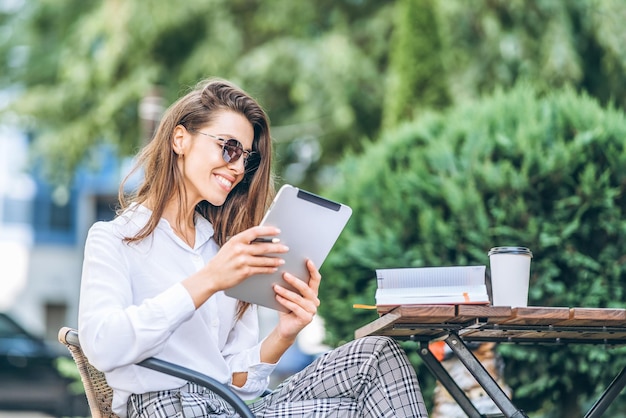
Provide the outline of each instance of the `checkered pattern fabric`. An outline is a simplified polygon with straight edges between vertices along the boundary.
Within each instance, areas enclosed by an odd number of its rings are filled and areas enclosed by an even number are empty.
[[[224,400],[209,390],[193,383],[188,383],[181,388],[148,393],[140,395],[131,395],[127,404],[128,418],[234,418],[238,416]]]
[[[428,417],[415,372],[402,348],[392,339],[385,337],[366,337],[348,343],[323,355],[283,383],[273,392],[250,406],[254,414],[260,418],[410,418]],[[129,404],[129,418],[153,418],[176,417],[192,418],[207,417],[232,417],[233,413],[225,403],[217,401],[217,396],[208,391],[200,393],[200,388],[195,387],[196,393],[189,393],[188,384],[183,390],[158,392],[131,396]]]

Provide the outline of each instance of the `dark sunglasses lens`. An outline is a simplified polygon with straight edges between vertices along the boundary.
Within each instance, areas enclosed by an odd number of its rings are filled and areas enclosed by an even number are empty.
[[[229,139],[224,143],[223,148],[223,158],[226,163],[235,162],[240,158],[243,153],[243,147],[240,142],[234,139]]]

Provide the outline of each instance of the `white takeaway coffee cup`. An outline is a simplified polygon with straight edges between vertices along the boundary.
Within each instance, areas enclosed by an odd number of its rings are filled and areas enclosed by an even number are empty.
[[[528,295],[530,275],[530,268],[532,256],[532,252],[527,248],[523,247],[493,247],[488,253],[490,264],[492,299],[492,306],[526,307],[528,304]]]

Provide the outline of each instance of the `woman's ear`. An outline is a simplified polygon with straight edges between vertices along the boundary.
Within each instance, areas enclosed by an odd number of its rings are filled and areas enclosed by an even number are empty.
[[[180,155],[184,155],[185,145],[185,140],[188,132],[185,127],[181,125],[177,125],[174,129],[172,137],[172,148],[176,154]]]

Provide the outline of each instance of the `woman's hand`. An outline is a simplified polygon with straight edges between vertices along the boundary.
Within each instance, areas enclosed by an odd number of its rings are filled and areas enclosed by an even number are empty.
[[[280,312],[279,317],[278,332],[281,337],[287,339],[294,339],[301,330],[306,326],[311,323],[315,315],[320,304],[318,297],[318,293],[321,277],[319,271],[311,260],[307,260],[306,266],[309,272],[309,277],[308,284],[291,274],[287,273],[283,273],[283,279],[297,291],[297,293],[277,284],[274,287],[277,301],[289,311],[288,313]]]
[[[278,228],[266,226],[258,226],[246,230],[232,237],[224,244],[213,258],[207,263],[205,267],[182,282],[192,296],[196,308],[205,302],[210,296],[218,291],[226,290],[238,284],[252,275],[274,273],[285,261],[275,255],[285,253],[289,250],[287,246],[278,242],[253,242],[262,237],[275,237],[281,232]]]
[[[280,285],[274,285],[277,301],[290,312],[279,312],[279,323],[274,329],[264,340],[261,346],[261,362],[276,363],[288,348],[294,343],[299,332],[312,321],[320,304],[318,297],[318,291],[321,279],[321,275],[312,261],[307,259],[307,268],[309,272],[309,279],[308,284],[291,274],[284,272],[283,277],[286,282],[295,288],[297,292],[291,291]]]

